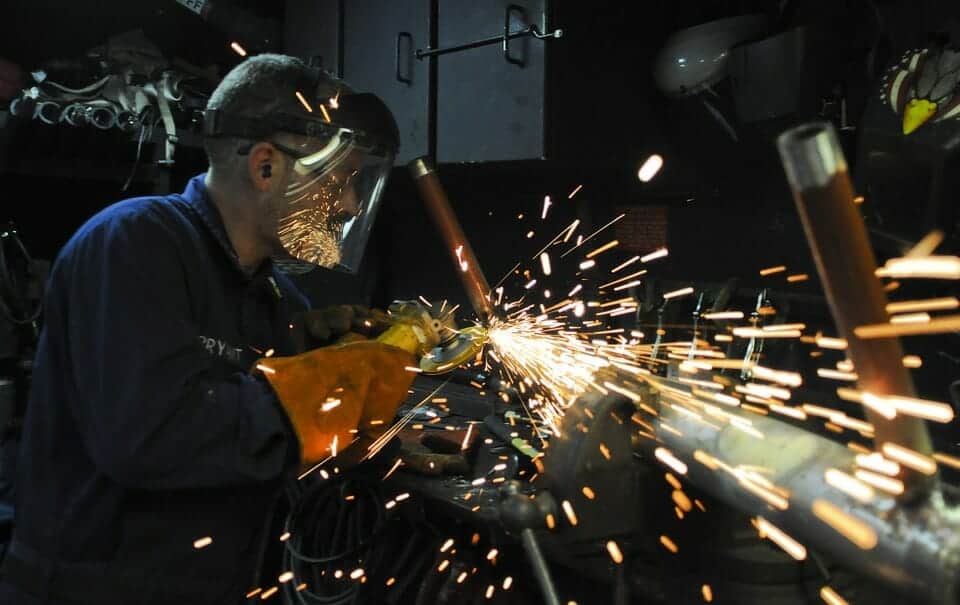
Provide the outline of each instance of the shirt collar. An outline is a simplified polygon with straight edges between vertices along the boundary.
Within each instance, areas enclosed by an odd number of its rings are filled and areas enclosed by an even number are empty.
[[[206,173],[202,173],[190,179],[182,195],[189,205],[197,214],[206,226],[235,268],[245,276],[249,278],[262,273],[272,271],[272,260],[268,257],[252,276],[240,265],[238,256],[229,238],[220,213],[210,197],[205,184]]]

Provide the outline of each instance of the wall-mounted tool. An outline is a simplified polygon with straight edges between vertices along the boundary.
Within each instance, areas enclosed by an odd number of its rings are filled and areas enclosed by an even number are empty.
[[[652,365],[649,369],[652,371],[657,371],[659,365],[657,362],[659,351],[662,342],[662,338],[665,333],[663,328],[664,316],[666,308],[670,301],[670,299],[666,299],[657,311],[657,319],[656,336],[652,348],[650,356]]]
[[[699,295],[697,304],[692,314],[692,319],[693,325],[690,349],[688,353],[688,360],[693,360],[696,354],[698,339],[700,335],[699,327],[705,292],[701,291]]]
[[[744,363],[741,373],[741,380],[748,380],[752,374],[751,369],[759,360],[763,350],[764,339],[751,336],[744,354]],[[754,311],[751,312],[750,319],[751,328],[757,329],[762,326],[762,319],[761,310],[764,306],[767,293],[767,289],[763,289],[758,295]]]

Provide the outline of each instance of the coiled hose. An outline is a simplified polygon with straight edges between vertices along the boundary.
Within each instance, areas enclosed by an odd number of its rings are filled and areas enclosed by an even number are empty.
[[[292,535],[286,542],[283,557],[284,569],[293,572],[294,579],[281,585],[287,602],[305,605],[338,605],[356,602],[361,590],[361,576],[378,577],[387,549],[372,547],[382,538],[389,521],[381,486],[376,481],[360,477],[336,476],[324,481],[319,481],[308,487],[294,505],[285,523],[285,530]]]

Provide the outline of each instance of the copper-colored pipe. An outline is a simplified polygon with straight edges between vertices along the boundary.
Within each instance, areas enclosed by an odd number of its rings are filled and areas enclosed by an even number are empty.
[[[426,158],[417,158],[408,165],[428,212],[442,236],[455,267],[465,288],[470,302],[482,323],[487,324],[493,316],[493,307],[489,299],[490,288],[477,259],[454,213],[434,168]],[[458,258],[458,248],[461,252]]]
[[[855,367],[858,388],[876,395],[914,396],[914,388],[910,374],[902,365],[903,352],[898,338],[861,339],[856,336],[855,328],[867,324],[888,323],[886,295],[875,273],[876,261],[863,221],[856,206],[844,156],[833,128],[829,123],[813,123],[794,128],[780,135],[777,144],[813,256],[838,330],[848,344],[847,352]],[[870,408],[866,408],[866,414],[875,428],[875,444],[878,449],[886,442],[892,442],[926,455],[932,454],[931,442],[924,422],[916,418],[900,415],[891,420]],[[904,468],[901,477],[906,487],[902,499],[913,500],[926,495],[932,483],[932,478]]]

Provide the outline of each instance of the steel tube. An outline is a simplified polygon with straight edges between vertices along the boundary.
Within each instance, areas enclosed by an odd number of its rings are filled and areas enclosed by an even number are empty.
[[[894,498],[877,490],[868,502],[859,501],[824,482],[828,468],[854,474],[856,453],[828,439],[782,421],[725,407],[723,411],[746,422],[764,438],[749,434],[728,421],[720,428],[693,415],[676,412],[684,397],[662,393],[658,416],[650,420],[659,441],[641,438],[639,446],[644,456],[655,462],[657,448],[664,447],[687,465],[685,480],[747,514],[760,515],[810,548],[829,554],[837,562],[882,581],[909,596],[911,602],[957,603],[960,571],[960,511],[947,505],[938,490],[925,502],[911,507],[898,506]],[[787,507],[774,507],[746,487],[742,478],[729,471],[741,467],[764,468],[763,477],[789,494]],[[855,544],[813,511],[825,502],[853,518],[874,539]],[[712,459],[722,464],[713,468],[701,461]],[[688,388],[681,383],[671,383],[675,392]]]
[[[513,32],[506,36],[500,35],[487,38],[455,46],[437,49],[429,49],[427,50],[417,49],[415,55],[418,60],[429,57],[467,50],[488,45],[500,43],[507,39],[512,39],[524,36],[530,35],[530,30],[522,30],[524,31]]]
[[[53,125],[58,123],[62,117],[63,109],[59,103],[51,101],[46,101],[36,104],[35,117],[47,125]]]
[[[876,395],[914,396],[914,387],[909,373],[902,365],[903,352],[898,338],[859,339],[853,331],[857,326],[889,322],[885,293],[874,272],[877,265],[862,218],[856,206],[844,156],[832,126],[824,121],[800,126],[787,131],[778,137],[777,144],[805,233],[839,333],[848,343],[847,352],[855,367],[858,388]],[[867,407],[866,415],[875,428],[875,444],[879,450],[883,443],[892,442],[929,456],[933,448],[925,425],[921,419],[901,416],[890,419]],[[919,500],[928,492],[933,481],[931,477],[904,468],[901,478],[906,486],[901,501]]]
[[[457,272],[465,288],[469,301],[483,324],[487,324],[493,316],[493,307],[489,299],[490,288],[478,261],[460,225],[432,164],[425,158],[418,158],[410,162],[408,166],[415,181],[428,213],[442,236]]]
[[[533,530],[528,528],[521,531],[521,541],[526,552],[535,576],[543,594],[544,602],[547,605],[560,605],[560,600],[552,580],[546,560],[538,544]]]

